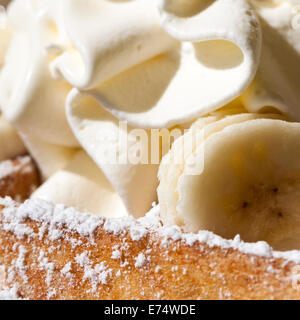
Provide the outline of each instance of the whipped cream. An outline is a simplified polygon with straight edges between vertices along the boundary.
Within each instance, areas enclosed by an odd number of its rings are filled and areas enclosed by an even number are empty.
[[[242,99],[245,106],[250,112],[255,112],[259,111],[265,107],[273,107],[288,115],[291,120],[300,121],[300,113],[299,109],[300,93],[299,87],[300,79],[300,21],[297,26],[294,20],[298,14],[296,9],[299,8],[299,2],[297,8],[297,0],[272,2],[274,6],[255,1],[257,14],[259,14],[264,38],[260,65],[254,81],[246,92],[242,95]]]
[[[24,142],[39,166],[46,183],[33,195],[56,203],[60,202],[102,215],[115,216],[131,214],[137,217],[143,216],[151,207],[152,202],[156,200],[157,174],[162,153],[157,164],[133,163],[119,163],[111,164],[104,161],[103,154],[114,150],[122,157],[126,158],[136,143],[134,129],[143,128],[148,136],[151,128],[169,128],[180,125],[189,128],[189,123],[202,116],[215,111],[238,99],[248,111],[255,112],[268,107],[275,108],[297,121],[300,116],[298,109],[300,76],[299,33],[293,22],[295,4],[291,1],[220,0],[216,1],[184,0],[138,0],[124,1],[102,0],[13,0],[8,7],[6,28],[0,42],[0,55],[11,38],[0,75],[0,104],[3,115],[21,134]],[[106,138],[120,135],[119,121],[128,121],[129,141],[124,150]],[[75,186],[74,193],[68,195],[69,186]]]
[[[127,215],[127,211],[122,201],[118,195],[113,189],[109,182],[101,171],[84,151],[78,151],[67,166],[63,169],[58,171],[49,178],[38,190],[33,193],[32,198],[37,199],[51,200],[52,202],[59,203],[64,203],[65,205],[74,206],[83,212],[101,213],[106,212],[112,217],[117,217]]]
[[[0,161],[7,160],[26,153],[26,149],[21,139],[15,129],[1,116],[0,117]]]
[[[41,177],[44,181],[51,177],[55,173],[59,170],[64,168],[72,159],[75,154],[80,149],[73,147],[74,148],[54,144],[41,140],[32,136],[28,136],[24,134],[21,134],[22,139],[24,144],[31,154],[37,163],[39,167],[41,173]]]

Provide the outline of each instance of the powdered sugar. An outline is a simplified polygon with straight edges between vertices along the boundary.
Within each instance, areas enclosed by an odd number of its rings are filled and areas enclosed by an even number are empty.
[[[20,274],[23,278],[26,283],[28,281],[26,273],[27,268],[29,268],[26,265],[25,258],[27,251],[24,247],[25,246],[20,245],[19,248],[19,253],[18,257],[15,262],[15,266],[16,266]]]
[[[168,285],[166,280],[169,276],[179,289],[181,280],[188,281],[196,274],[202,277],[204,272],[206,277],[218,282],[225,289],[219,292],[224,299],[235,293],[226,289],[226,283],[235,275],[231,273],[231,262],[227,270],[228,274],[220,267],[219,258],[226,256],[244,259],[239,252],[233,252],[232,248],[252,255],[245,260],[249,262],[248,288],[252,293],[258,280],[256,270],[257,266],[263,274],[267,283],[265,287],[271,286],[270,276],[275,278],[280,288],[275,287],[274,295],[268,288],[270,296],[277,297],[280,289],[291,285],[291,279],[284,281],[290,274],[290,265],[282,271],[288,260],[276,262],[275,257],[286,258],[290,261],[300,261],[299,251],[283,252],[275,252],[264,242],[253,244],[243,242],[238,235],[232,240],[225,240],[208,231],[201,231],[196,234],[183,233],[178,227],[163,227],[159,215],[159,206],[154,207],[146,216],[140,219],[107,219],[78,212],[74,209],[48,203],[41,200],[29,200],[24,204],[18,205],[10,199],[0,199],[0,206],[8,206],[0,212],[0,226],[21,224],[35,229],[30,233],[24,231],[23,240],[9,243],[10,235],[2,232],[1,236],[4,241],[4,254],[0,258],[5,267],[6,277],[5,285],[19,285],[21,295],[33,299],[44,299],[89,297],[93,299],[128,297],[137,293],[133,290],[138,285],[138,298],[159,298],[164,299],[168,297],[167,291],[158,289],[153,292],[156,283],[160,283],[162,288]],[[200,286],[195,297],[209,297],[209,293]],[[66,215],[66,210],[72,215],[73,222]],[[269,257],[265,264],[259,257]],[[18,238],[21,232],[16,228],[10,228],[16,230]],[[149,283],[144,283],[145,279],[149,279]],[[37,222],[31,223],[28,218]],[[188,298],[189,292],[184,293]],[[117,286],[120,290],[114,291]]]
[[[160,266],[156,266],[155,271],[157,274],[161,269],[161,267]]]
[[[117,249],[115,249],[112,253],[112,254],[111,258],[114,259],[121,259],[122,255],[121,251]]]
[[[93,265],[92,261],[90,260],[88,256],[88,252],[84,252],[81,254],[76,256],[75,260],[84,270],[83,281],[88,280],[91,282],[92,290],[90,291],[94,292],[97,290],[97,286],[100,284],[106,285],[111,277],[112,275],[112,269],[109,269],[104,261],[94,266]],[[64,270],[67,267],[65,266]]]
[[[5,288],[2,290],[0,290],[0,300],[24,300],[20,298],[17,291],[17,287],[15,286],[11,287],[13,288]]]
[[[146,259],[145,255],[142,253],[141,253],[137,256],[135,266],[137,268],[143,267],[146,263],[147,260]]]
[[[61,274],[67,277],[68,278],[72,277],[71,276],[71,273],[70,273],[72,269],[71,262],[68,262],[63,268],[61,271]]]
[[[42,270],[46,271],[46,282],[49,287],[51,284],[52,279],[55,266],[52,262],[51,264],[46,256],[46,253],[42,250],[41,250],[38,258],[39,266],[40,270]]]
[[[23,170],[31,170],[31,168],[29,165],[31,161],[31,159],[29,156],[25,156],[23,157],[19,157],[15,160],[17,161],[6,160],[8,161],[2,161],[0,164],[0,179],[2,179],[9,175],[10,175],[20,170],[20,168],[24,167],[25,169]]]
[[[86,251],[79,255],[76,255],[75,260],[81,267],[85,267],[83,266],[87,265],[91,264],[91,262],[88,257],[88,252]]]
[[[112,269],[107,268],[104,261],[99,264],[97,264],[93,267],[86,265],[84,267],[84,275],[83,280],[87,279],[91,281],[92,286],[92,290],[94,293],[97,289],[97,285],[100,284],[107,284],[109,280],[112,275]]]
[[[170,241],[181,241],[191,246],[197,242],[204,243],[211,247],[219,247],[225,249],[232,248],[244,253],[262,257],[275,258],[283,258],[289,261],[300,263],[300,251],[295,251],[280,252],[274,251],[266,242],[248,243],[243,242],[238,235],[232,240],[227,240],[207,231],[201,231],[196,234],[190,233],[183,233],[178,226],[166,227],[162,227],[159,215],[159,206],[153,207],[146,216],[137,220],[131,217],[108,219],[85,213],[80,213],[72,208],[68,208],[62,205],[56,205],[40,200],[28,200],[23,204],[19,205],[9,198],[0,199],[0,205],[6,207],[2,210],[3,220],[3,226],[4,230],[13,232],[19,238],[26,236],[30,237],[34,236],[32,230],[24,223],[27,218],[42,223],[43,229],[47,223],[47,228],[50,239],[58,239],[62,237],[61,228],[65,227],[73,231],[77,232],[82,236],[94,238],[94,232],[99,226],[103,227],[105,231],[117,234],[127,234],[133,241],[137,241],[145,237],[149,234],[155,234],[162,239],[162,245],[167,246]],[[100,266],[91,266],[87,251],[76,257],[76,261],[82,266],[89,266],[87,279],[93,278],[93,270],[101,270]],[[136,267],[141,267],[146,263],[147,259],[144,253],[140,253],[136,260]],[[120,259],[122,254],[122,248],[115,247],[112,251],[112,259]],[[100,279],[105,282],[109,277],[109,272]],[[121,263],[126,264],[126,259]]]
[[[32,230],[24,225],[24,221],[28,218],[34,221],[50,223],[49,234],[50,239],[58,239],[61,234],[59,234],[58,228],[64,227],[77,232],[82,236],[92,235],[97,227],[103,224],[104,220],[103,218],[84,213],[80,213],[73,208],[69,208],[63,205],[54,205],[48,202],[40,200],[28,200],[19,206],[10,198],[6,197],[5,199],[0,199],[0,205],[6,206],[2,211],[5,231],[11,231],[19,237],[32,235]]]

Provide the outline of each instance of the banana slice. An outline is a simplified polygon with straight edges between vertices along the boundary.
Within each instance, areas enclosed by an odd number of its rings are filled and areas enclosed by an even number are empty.
[[[210,135],[222,130],[226,127],[233,124],[249,120],[266,117],[277,118],[282,116],[275,114],[264,115],[256,114],[249,114],[249,113],[224,116],[224,112],[215,112],[214,115],[198,119],[186,134],[175,141],[169,153],[162,160],[159,171],[159,177],[160,183],[158,189],[158,197],[164,219],[166,223],[183,225],[183,218],[178,215],[176,208],[179,197],[178,188],[178,182],[183,173],[188,158],[195,153],[196,148],[206,140]],[[200,141],[195,141],[194,136],[200,132]]]
[[[191,148],[185,152],[184,144],[188,145],[188,143],[192,138],[191,128],[186,134],[175,141],[169,153],[164,156],[160,165],[158,175],[160,182],[157,190],[158,194],[158,198],[161,210],[161,212],[164,217],[165,222],[169,224],[179,223],[179,222],[175,215],[176,209],[176,205],[178,196],[176,190],[177,181],[182,173],[184,166],[185,159],[190,155],[192,151]],[[209,116],[201,118],[193,125],[195,127],[197,122],[197,127],[200,132],[203,128],[207,125],[216,121],[222,117],[214,116]],[[176,156],[179,161],[175,163]]]
[[[269,242],[275,249],[284,250],[300,248],[300,225],[296,225],[300,218],[299,206],[300,202],[299,192],[300,164],[299,140],[300,125],[277,119],[277,115],[250,115],[230,116],[202,127],[205,139],[203,143],[195,147],[193,153],[204,158],[204,165],[202,173],[198,175],[192,175],[187,171],[189,154],[185,155],[183,165],[165,164],[166,159],[173,153],[180,152],[181,145],[179,139],[175,142],[171,151],[163,160],[159,172],[160,184],[158,190],[158,194],[161,210],[162,218],[166,224],[178,224],[186,230],[195,232],[200,229],[210,230],[226,238],[232,238],[239,233],[245,241],[253,241],[264,240]]]
[[[38,199],[36,198],[42,199],[59,204],[63,203],[65,205],[74,207],[83,212],[89,212],[109,217],[115,217],[126,216],[127,212],[122,201],[103,174],[89,156],[83,151],[79,151],[68,165],[63,170],[59,170],[34,192],[31,198]]]

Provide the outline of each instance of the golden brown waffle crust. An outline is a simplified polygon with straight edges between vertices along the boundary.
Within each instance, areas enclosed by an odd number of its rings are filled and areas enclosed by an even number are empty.
[[[300,293],[294,276],[297,271],[300,254],[296,252],[281,253],[275,252],[264,243],[252,244],[243,243],[238,239],[227,241],[208,232],[200,232],[199,235],[183,234],[175,227],[166,228],[161,226],[159,218],[159,207],[155,208],[144,218],[136,221],[132,218],[106,219],[78,212],[74,209],[57,206],[38,200],[29,200],[20,205],[7,198],[0,201],[2,210],[0,214],[0,264],[2,268],[2,286],[16,287],[20,297],[30,299],[300,299]]]
[[[25,201],[38,186],[40,182],[39,174],[37,169],[33,161],[30,156],[24,155],[11,160],[1,161],[0,164],[0,197],[9,196],[18,201],[21,202]]]

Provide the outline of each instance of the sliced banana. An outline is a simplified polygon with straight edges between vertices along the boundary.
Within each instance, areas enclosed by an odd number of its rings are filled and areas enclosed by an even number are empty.
[[[202,173],[197,175],[191,175],[188,170],[189,154],[185,155],[183,164],[165,164],[171,153],[178,153],[182,147],[179,139],[175,142],[171,151],[163,160],[159,172],[160,184],[158,190],[158,196],[161,208],[162,219],[167,224],[177,224],[187,231],[210,230],[226,238],[232,238],[239,233],[245,241],[253,241],[264,240],[270,243],[276,250],[300,249],[300,143],[299,138],[300,124],[277,119],[278,115],[261,115],[249,114],[229,116],[218,121],[200,127],[204,132],[204,140],[194,148],[192,156],[204,157],[204,165]]]
[[[161,208],[161,212],[164,217],[165,222],[169,224],[178,223],[178,221],[175,216],[177,199],[178,198],[176,188],[178,180],[183,170],[184,166],[184,162],[188,155],[192,152],[191,148],[185,152],[188,148],[184,148],[184,145],[188,145],[188,143],[192,138],[192,132],[190,129],[186,134],[175,141],[169,153],[164,156],[160,165],[158,175],[160,182],[157,190],[159,203]],[[218,116],[208,116],[199,119],[196,123],[198,130],[202,130],[205,126],[218,120]],[[178,159],[177,163],[174,159]]]
[[[89,156],[83,151],[79,151],[74,157],[67,167],[58,171],[51,177],[40,187],[36,190],[32,196],[35,199],[42,199],[59,204],[63,203],[63,204],[74,207],[83,212],[89,212],[103,216],[112,217],[118,217],[128,215],[122,201],[103,174]]]
[[[163,159],[160,165],[159,174],[160,183],[158,189],[158,197],[164,219],[168,224],[183,224],[183,219],[177,212],[176,208],[179,197],[178,188],[178,182],[184,171],[188,158],[195,153],[196,148],[206,140],[210,135],[222,130],[227,126],[237,123],[249,120],[266,117],[277,118],[282,116],[275,114],[266,115],[254,114],[249,114],[249,113],[224,116],[224,112],[216,113],[212,116],[205,117],[197,120],[186,134],[175,141],[170,151]],[[197,133],[200,133],[200,138],[197,142],[194,138]]]
[[[26,149],[16,130],[7,122],[4,119],[0,114],[0,161],[13,158],[19,155],[26,153]]]

